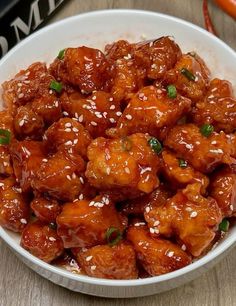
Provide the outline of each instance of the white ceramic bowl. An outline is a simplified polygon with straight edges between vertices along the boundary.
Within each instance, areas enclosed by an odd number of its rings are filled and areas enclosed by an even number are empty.
[[[124,10],[107,10],[78,15],[61,21],[46,27],[32,35],[14,48],[0,61],[0,83],[14,76],[14,74],[31,63],[39,60],[49,62],[57,55],[58,51],[66,47],[85,45],[102,48],[107,43],[123,38],[133,41],[139,41],[144,34],[148,38],[157,38],[164,35],[172,35],[184,51],[196,50],[206,61],[214,76],[225,78],[235,84],[236,56],[235,52],[224,43],[201,28],[182,20],[161,14],[146,11]],[[188,266],[168,274],[144,279],[119,281],[93,278],[81,275],[76,275],[41,261],[20,247],[18,235],[4,229],[0,227],[0,236],[14,251],[21,260],[39,274],[57,284],[72,290],[97,296],[112,297],[135,297],[149,295],[171,289],[183,284],[195,278],[211,267],[227,253],[234,245],[236,241],[236,225],[230,231],[228,235],[217,247],[202,258]]]

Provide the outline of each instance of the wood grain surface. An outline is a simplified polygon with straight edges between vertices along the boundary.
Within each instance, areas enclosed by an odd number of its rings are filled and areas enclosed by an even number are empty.
[[[147,305],[149,306],[164,305],[187,306],[191,305],[198,306],[215,306],[219,305],[236,306],[236,298],[235,282],[236,274],[236,249],[230,252],[228,256],[219,264],[213,269],[194,281],[186,285],[168,292],[153,296],[135,299],[109,299],[93,297],[69,291],[53,284],[39,276],[28,268],[16,258],[3,242],[0,239],[0,250],[1,254],[0,269],[0,306],[55,306],[68,305],[73,306],[77,305],[84,306],[104,306],[109,305],[120,306],[124,305],[131,306]],[[102,9],[123,8],[130,8],[150,10],[173,15],[192,22],[203,27],[203,19],[201,11],[202,0],[90,0],[67,0],[66,3],[50,22],[87,11]],[[236,49],[236,22],[219,10],[214,4],[210,2],[210,11],[220,37],[233,48]]]

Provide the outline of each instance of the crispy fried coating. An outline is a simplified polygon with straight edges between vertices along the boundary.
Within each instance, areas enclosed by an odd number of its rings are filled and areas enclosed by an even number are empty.
[[[96,91],[91,95],[83,99],[79,93],[74,93],[62,96],[62,105],[64,110],[69,116],[73,117],[79,121],[89,132],[94,138],[101,136],[105,136],[106,129],[110,128],[115,126],[120,116],[122,115],[119,104],[115,101],[112,95],[103,91]]]
[[[170,237],[174,236],[179,242],[182,245],[194,256],[200,256],[204,250],[208,247],[214,238],[218,226],[222,219],[222,215],[219,207],[214,199],[209,197],[207,198],[203,197],[200,193],[201,184],[196,183],[195,184],[189,185],[184,189],[178,191],[176,195],[169,199],[167,201],[163,206],[157,207],[153,205],[147,206],[144,216],[150,228],[150,232],[155,236],[160,234],[166,237]]]
[[[66,83],[76,86],[82,91],[89,93],[93,91],[102,89],[105,85],[106,81],[109,77],[108,70],[109,70],[109,66],[104,54],[100,50],[87,47],[83,46],[84,47],[72,48],[66,48],[64,58],[60,60],[57,58],[50,68],[50,72],[54,75],[56,79],[61,80]]]
[[[189,54],[184,54],[177,62],[174,68],[169,70],[166,74],[164,78],[164,82],[168,84],[174,84],[176,87],[178,92],[194,101],[198,101],[199,99],[203,98],[206,92],[209,81],[209,77],[210,75],[209,70],[203,60],[197,55],[193,56]],[[186,76],[186,74],[182,73],[182,69],[187,69],[191,73],[195,80],[193,80]]]
[[[44,197],[40,196],[42,197],[36,197],[31,201],[30,206],[36,217],[41,221],[45,223],[55,223],[56,221],[56,217],[60,214],[61,210],[62,209],[57,200]]]
[[[32,182],[32,187],[41,193],[46,193],[52,197],[60,200],[69,201],[73,201],[80,193],[83,187],[84,182],[83,173],[85,165],[84,166],[84,161],[80,155],[75,155],[61,151],[59,151],[52,156],[51,158],[45,159],[38,166],[37,164],[38,170]]]
[[[203,175],[201,172],[197,171],[183,159],[178,159],[176,155],[172,152],[168,150],[164,150],[162,153],[162,157],[163,163],[162,172],[167,180],[170,182],[170,188],[174,188],[175,189],[179,188],[184,187],[189,184],[196,182],[198,182],[202,185],[201,190],[201,191],[204,195],[209,184],[209,180],[207,176]]]
[[[115,137],[126,136],[135,133],[147,133],[160,139],[162,139],[163,131],[167,126],[171,127],[182,117],[190,111],[191,104],[190,100],[179,95],[174,99],[169,98],[165,89],[161,90],[153,86],[149,86],[143,88],[136,94],[132,98],[118,121],[116,129],[111,129],[107,131],[107,136]]]
[[[159,158],[155,152],[151,148],[148,143],[150,137],[143,134],[134,134],[126,138],[112,139],[98,138],[93,141],[88,148],[88,156],[89,162],[87,165],[86,176],[91,185],[103,190],[120,190],[121,193],[127,197],[142,193],[150,193],[158,186],[159,182],[156,175],[159,169]]]
[[[132,246],[126,243],[122,242],[114,246],[102,245],[98,245],[88,249],[84,251],[82,250],[78,252],[76,257],[81,267],[86,274],[93,277],[103,278],[110,279],[136,279],[138,276],[138,271],[136,265],[136,258],[134,250]]]
[[[146,69],[146,76],[150,79],[159,79],[163,77],[169,69],[173,68],[177,61],[181,56],[181,51],[179,47],[170,37],[166,36],[155,40],[147,41],[135,44],[134,59],[138,67],[142,66],[141,67]]]
[[[214,125],[215,130],[218,131],[222,130],[228,133],[233,132],[236,128],[236,100],[233,96],[233,92],[231,83],[225,80],[213,79],[210,83],[209,88],[204,98],[198,102],[197,102],[193,111],[193,119],[196,124],[199,125],[206,123]]]
[[[128,230],[127,234],[127,238],[132,244],[136,252],[137,258],[143,267],[151,276],[155,276],[163,274],[177,270],[191,263],[191,257],[186,253],[177,245],[167,240],[159,238],[154,238],[149,235],[148,229],[144,226],[131,226]]]
[[[107,196],[98,196],[91,201],[85,200],[77,200],[72,203],[66,203],[63,207],[61,214],[57,217],[58,233],[61,238],[62,238],[65,248],[84,247],[90,247],[92,246],[106,243],[106,232],[110,227],[114,227],[123,232],[126,226],[126,218],[117,212],[113,203]]]
[[[217,201],[218,205],[220,208],[224,217],[229,217],[236,214],[236,173],[235,169],[226,166],[221,169],[218,170],[211,176],[209,190],[209,195]]]
[[[213,132],[209,137],[207,137],[201,134],[199,127],[193,124],[185,124],[183,125],[176,125],[169,133],[164,143],[164,145],[175,151],[178,157],[186,160],[197,170],[203,173],[208,173],[214,170],[218,165],[223,164],[231,164],[233,161],[231,157],[231,146],[225,133],[221,131],[220,133]]]
[[[61,150],[67,151],[72,149],[72,152],[79,154],[86,159],[87,153],[87,148],[91,141],[92,140],[88,131],[84,128],[82,124],[70,118],[62,118],[50,126],[45,133],[44,138],[44,142],[46,146],[50,151],[55,152]]]
[[[149,204],[160,206],[164,205],[168,198],[172,197],[172,193],[170,189],[168,189],[162,184],[156,189],[151,193],[132,200],[125,201],[119,205],[119,208],[123,214],[128,216],[130,215],[139,216],[143,216],[145,209],[146,206],[151,205]]]
[[[0,206],[0,225],[12,231],[17,232],[21,232],[29,221],[30,213],[30,208],[26,197],[22,194],[22,190],[17,185],[13,177],[9,177],[0,181],[0,199],[1,197]]]
[[[22,70],[12,79],[3,83],[2,88],[3,86],[3,98],[7,106],[10,110],[14,110],[15,106],[24,105],[29,102],[37,98],[50,95],[49,90],[50,92],[50,83],[54,78],[49,74],[45,63],[36,62],[29,66],[26,70]]]
[[[46,155],[46,153],[42,142],[26,140],[22,141],[16,141],[16,140],[11,143],[10,148],[10,153],[13,165],[14,173],[16,177],[17,181],[24,192],[29,192],[32,186],[31,183],[37,172],[39,167]]]
[[[24,249],[28,250],[31,254],[48,263],[60,256],[63,252],[64,248],[63,249],[63,244],[61,238],[57,235],[56,231],[38,220],[31,223],[26,226],[22,233],[21,241],[21,245]]]

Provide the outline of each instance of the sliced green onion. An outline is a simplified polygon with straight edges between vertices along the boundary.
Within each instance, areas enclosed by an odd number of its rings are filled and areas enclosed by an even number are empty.
[[[179,159],[179,167],[184,168],[186,168],[188,166],[187,161],[183,159]]]
[[[54,81],[51,81],[50,85],[50,89],[52,89],[59,93],[61,92],[62,88],[62,84],[53,80]]]
[[[121,231],[117,228],[113,227],[109,227],[111,228],[108,228],[105,235],[108,245],[113,246],[117,244],[122,238],[122,236]]]
[[[212,125],[208,124],[205,124],[201,126],[200,129],[201,134],[206,137],[210,136],[213,132],[214,131],[214,127]]]
[[[186,68],[182,68],[180,71],[188,80],[195,81],[196,78],[194,74],[187,69]]]
[[[6,145],[10,143],[11,133],[9,130],[4,129],[0,129],[0,144]]]
[[[155,153],[160,154],[162,150],[162,145],[156,138],[152,137],[153,138],[150,138],[148,142],[150,146]]]
[[[229,222],[227,219],[223,219],[221,223],[219,225],[219,230],[224,232],[228,232],[230,223]]]
[[[65,53],[65,49],[63,49],[59,51],[57,58],[61,60],[62,59],[64,58]]]
[[[175,86],[173,85],[168,85],[167,88],[167,93],[168,97],[173,99],[177,97],[177,91]]]

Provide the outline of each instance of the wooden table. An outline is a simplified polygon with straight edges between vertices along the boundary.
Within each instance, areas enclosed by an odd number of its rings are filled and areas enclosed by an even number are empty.
[[[135,299],[125,299],[115,300],[92,297],[77,293],[71,292],[53,284],[37,275],[20,262],[5,245],[1,240],[0,243],[1,256],[0,273],[0,306],[31,306],[48,305],[53,306],[68,305],[72,306],[77,305],[85,306],[126,305],[138,306],[145,305],[153,306],[160,305],[179,305],[210,306],[225,305],[230,306],[236,305],[236,292],[235,288],[236,266],[236,250],[234,250],[219,264],[213,269],[196,280],[186,285],[168,292],[153,296]],[[174,0],[170,1],[166,0],[69,0],[50,22],[52,22],[72,15],[91,10],[121,8],[130,8],[150,10],[156,11],[176,16],[194,23],[203,26],[203,19],[201,11],[201,0]],[[218,32],[221,38],[236,50],[236,23],[211,3],[210,4],[210,9]]]

